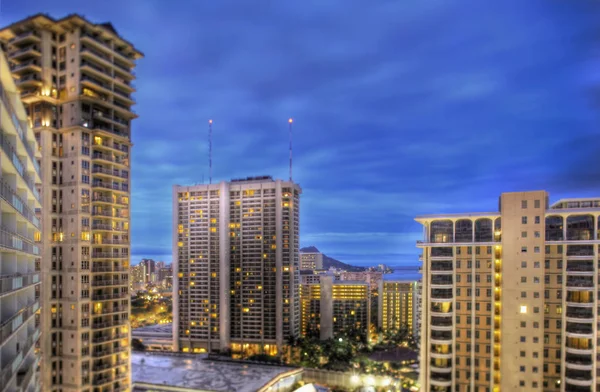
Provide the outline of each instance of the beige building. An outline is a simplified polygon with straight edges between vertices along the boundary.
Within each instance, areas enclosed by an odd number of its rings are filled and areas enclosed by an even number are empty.
[[[346,281],[366,282],[372,289],[377,289],[380,281],[383,280],[383,272],[377,271],[364,271],[356,272],[342,271],[339,276],[339,280]]]
[[[301,316],[301,332],[303,336],[319,336],[321,340],[346,335],[361,335],[367,340],[370,327],[371,298],[369,285],[363,282],[335,281],[333,275],[320,275],[320,283],[302,285],[300,290]]]
[[[404,325],[412,335],[414,334],[419,316],[416,311],[417,307],[417,293],[418,285],[416,281],[392,281],[380,280],[378,287],[378,326],[385,332],[399,331]]]
[[[21,102],[6,59],[2,50],[0,50],[0,166],[1,173],[0,186],[0,204],[2,211],[0,218],[1,231],[0,236],[0,391],[40,391],[38,366],[40,362],[38,346],[40,335],[40,251],[38,246],[41,224],[34,211],[41,208],[40,196],[37,189],[41,181],[38,162],[40,155],[33,131],[27,124],[27,114]]]
[[[416,217],[424,227],[425,239],[417,244],[423,249],[423,321],[421,329],[421,377],[423,390],[482,391],[593,391],[598,390],[597,363],[597,292],[600,199],[575,199],[561,200],[550,206],[546,191],[501,194],[498,212],[451,214]]]
[[[136,116],[130,107],[135,103],[132,97],[135,61],[143,55],[118,34],[110,23],[94,24],[75,14],[58,20],[39,14],[13,24],[0,30],[0,39],[7,48],[11,71],[42,152],[41,172],[42,190],[42,288],[42,389],[49,392],[125,391],[130,387],[129,330],[129,254],[131,122]]]
[[[323,269],[323,254],[319,252],[300,252],[300,258],[301,270],[319,270]]]
[[[185,352],[205,352],[230,348],[235,352],[277,354],[290,336],[298,336],[300,329],[299,286],[299,207],[300,187],[292,182],[275,180],[270,177],[256,177],[209,185],[175,186],[173,190],[173,236],[174,312],[173,333],[175,350]]]

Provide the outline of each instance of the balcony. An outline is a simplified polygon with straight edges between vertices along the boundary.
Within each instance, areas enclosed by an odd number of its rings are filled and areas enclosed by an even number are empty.
[[[113,226],[109,224],[105,224],[93,223],[92,226],[92,230],[101,231],[122,232],[128,232],[128,230],[122,227],[117,226]]]
[[[41,55],[40,48],[36,45],[28,45],[22,48],[18,48],[8,53],[9,58],[17,60],[29,57],[40,57]]]
[[[28,31],[19,34],[9,40],[9,44],[14,45],[22,44],[30,42],[40,42],[40,38],[38,34],[36,32],[32,31]]]
[[[15,83],[17,87],[22,88],[34,87],[38,87],[42,86],[42,82],[41,78],[38,73],[31,73],[21,76],[17,79],[15,79]]]
[[[453,297],[453,293],[452,289],[436,289],[432,288],[431,293],[431,301],[434,302],[448,302],[443,300],[445,300],[454,298]]]
[[[565,362],[567,368],[577,369],[582,370],[591,370],[593,366],[593,361],[591,355],[581,355],[566,353],[566,357]]]
[[[129,162],[127,158],[94,152],[93,156],[91,157],[94,159],[101,160],[126,166],[130,165],[129,164]]]
[[[22,344],[21,349],[14,357],[9,359],[7,364],[2,364],[2,368],[0,372],[0,386],[4,386],[8,385],[16,371],[21,366],[27,355],[39,339],[39,330],[37,330],[26,339]]]
[[[450,275],[432,275],[431,280],[431,287],[434,288],[451,288],[453,285],[453,277]]]
[[[29,272],[24,274],[18,274],[6,275],[0,276],[0,295],[1,295],[34,285],[40,282],[40,272]]]
[[[16,312],[15,314],[4,321],[0,326],[0,346],[6,342],[10,338],[12,334],[16,331],[24,324],[28,322],[31,317],[36,313],[39,308],[39,302],[37,301],[33,301],[25,307]]]
[[[100,322],[96,322],[92,323],[92,329],[97,329],[95,330],[102,329],[116,327],[126,325],[128,321],[127,319],[122,319],[124,320],[109,320]]]
[[[593,314],[593,309],[591,308],[567,307],[566,317],[568,318],[579,319],[593,319],[594,315]]]
[[[571,275],[584,275],[593,274],[594,270],[594,265],[592,259],[588,262],[583,262],[567,261],[566,271]]]
[[[87,85],[108,95],[110,95],[113,93],[110,85],[102,82],[101,81],[83,74],[81,78],[81,83]]]
[[[110,273],[115,272],[113,273],[122,272],[129,272],[129,268],[118,266],[116,266],[96,265],[95,262],[91,269],[92,273]]]
[[[118,253],[114,252],[93,252],[92,255],[92,259],[125,259],[129,258],[129,255],[127,254]]]
[[[4,104],[6,109],[7,109],[12,122],[27,153],[32,162],[36,172],[39,174],[40,168],[34,153],[32,145],[29,140],[27,140],[26,130],[27,128],[27,121],[20,121],[17,116],[11,101],[8,96],[2,85],[0,85],[0,99]]]
[[[120,172],[120,170],[116,169],[109,169],[101,167],[95,167],[91,170],[93,174],[104,174],[108,176],[120,178],[118,179],[127,179],[129,175],[125,175]]]
[[[105,80],[112,81],[112,76],[110,70],[104,68],[93,63],[89,61],[81,60],[81,70],[88,72],[92,74],[97,77],[104,78]]]
[[[35,185],[35,180],[26,170],[26,165],[21,159],[16,149],[11,141],[9,137],[3,130],[0,134],[0,146],[7,156],[16,170],[20,175],[30,191],[32,192],[37,201],[39,201],[39,193]]]
[[[430,381],[432,385],[437,386],[448,387],[452,385],[452,374],[447,372],[443,373],[438,373],[433,371],[433,368],[430,377]]]
[[[452,317],[431,317],[431,323],[432,327],[452,327],[453,323]],[[450,313],[449,316],[451,316]]]
[[[100,239],[95,239],[91,242],[95,245],[115,245],[128,246],[130,243],[128,239],[114,239],[102,238]]]
[[[0,197],[3,199],[14,208],[23,216],[33,224],[36,228],[40,228],[40,222],[33,211],[28,207],[26,202],[22,200],[10,186],[2,179],[0,179]]]
[[[113,306],[112,308],[108,308],[106,307],[100,310],[101,311],[94,310],[92,313],[94,316],[111,314],[112,313],[117,313],[126,312],[128,311],[128,307],[124,306]]]
[[[453,270],[452,262],[433,262],[431,265],[431,271],[434,272],[452,272]]]
[[[103,280],[93,280],[92,283],[92,287],[96,287],[115,286],[124,286],[129,284],[128,280],[116,279],[107,279]]]
[[[568,289],[573,290],[593,290],[594,283],[593,282],[593,277],[583,276],[567,276],[567,280],[566,285]]]
[[[31,59],[20,63],[11,65],[10,69],[14,73],[18,73],[21,71],[27,70],[29,71],[40,72],[41,68],[40,63],[38,59]]]
[[[566,332],[567,336],[579,338],[580,337],[585,338],[589,338],[592,333],[593,335],[593,329],[591,324],[583,323],[577,323],[567,322],[566,328]]]
[[[566,368],[565,375],[566,381],[574,385],[583,386],[591,385],[593,378],[591,371],[587,370],[579,370]]]
[[[452,331],[436,331],[432,330],[430,336],[430,343],[439,344],[450,344],[453,338],[452,335]]]
[[[118,299],[125,298],[129,295],[126,291],[121,293],[103,294],[93,294],[92,296],[92,300],[95,301],[100,301],[113,300]]]

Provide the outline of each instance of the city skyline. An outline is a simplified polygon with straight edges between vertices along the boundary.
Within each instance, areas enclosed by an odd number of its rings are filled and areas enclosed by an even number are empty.
[[[109,22],[147,55],[137,68],[139,82],[135,109],[140,117],[134,124],[132,228],[132,265],[142,258],[170,259],[171,186],[175,183],[192,184],[208,178],[207,121],[214,118],[214,182],[252,175],[268,174],[278,178],[287,178],[287,117],[294,117],[294,179],[304,189],[300,246],[314,245],[327,254],[350,264],[417,263],[418,252],[413,243],[423,235],[413,217],[428,211],[443,213],[490,208],[499,192],[546,188],[553,196],[552,202],[568,196],[594,196],[592,185],[596,179],[594,146],[587,143],[597,120],[593,114],[592,85],[599,80],[594,68],[591,28],[600,11],[592,2],[559,5],[533,1],[513,8],[509,2],[488,5],[483,9],[463,4],[383,3],[379,6],[345,5],[340,15],[340,4],[282,5],[272,9],[260,5],[229,7],[226,2],[198,8],[183,1],[180,7],[144,2],[82,4],[72,1],[3,3],[0,18],[2,27],[43,10],[55,18],[79,12],[95,23]],[[578,147],[580,154],[563,154]],[[477,131],[480,137],[466,137]]]

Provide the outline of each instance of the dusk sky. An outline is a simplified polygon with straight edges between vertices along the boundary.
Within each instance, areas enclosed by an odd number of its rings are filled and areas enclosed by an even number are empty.
[[[145,257],[171,261],[171,185],[208,181],[207,121],[214,119],[214,181],[264,174],[288,178],[288,117],[294,117],[294,179],[304,188],[301,200],[301,246],[314,245],[329,255],[353,264],[418,264],[415,243],[423,234],[414,217],[421,214],[497,210],[500,192],[543,189],[549,191],[552,202],[565,197],[600,196],[599,112],[600,108],[600,2],[593,0],[551,0],[489,1],[475,0],[331,1],[199,1],[125,0],[80,1],[0,0],[0,22],[3,26],[41,11],[57,18],[78,12],[94,23],[111,22],[119,33],[145,54],[136,70],[136,111],[140,117],[133,122],[132,205],[132,264]]]

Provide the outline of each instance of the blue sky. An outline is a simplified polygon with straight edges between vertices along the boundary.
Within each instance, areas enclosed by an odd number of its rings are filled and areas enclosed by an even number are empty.
[[[430,213],[496,210],[498,195],[504,191],[547,189],[553,201],[563,197],[600,195],[600,154],[598,140],[600,97],[600,3],[593,0],[562,1],[556,0],[500,1],[463,0],[345,1],[175,1],[129,0],[125,1],[5,0],[0,2],[0,24],[4,25],[40,11],[57,17],[76,12],[95,22],[111,21],[119,33],[147,55],[137,67],[136,120],[133,127],[132,202],[132,263],[146,257],[171,261],[171,185],[197,183],[208,176],[207,151],[207,119],[214,119],[214,180],[265,174],[287,178],[287,117],[294,117],[294,179],[301,184],[301,245],[314,245],[331,256],[354,264],[418,264],[415,242],[423,234],[413,216]]]

